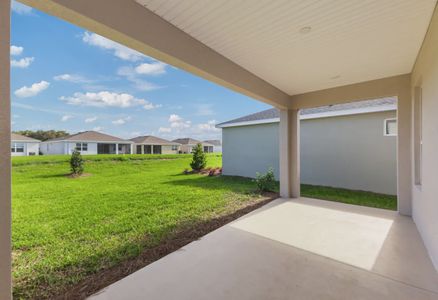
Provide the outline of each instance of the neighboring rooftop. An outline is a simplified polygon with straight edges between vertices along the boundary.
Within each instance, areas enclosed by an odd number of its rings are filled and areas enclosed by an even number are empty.
[[[32,138],[22,135],[14,133],[11,133],[11,141],[34,142],[40,142],[42,141]]]
[[[221,146],[221,141],[219,140],[205,140],[204,143],[208,143],[213,145],[216,146]]]
[[[363,113],[384,110],[396,110],[397,100],[393,97],[389,97],[373,100],[368,100],[350,103],[332,105],[300,110],[300,116],[307,116],[314,115],[316,116],[330,113],[341,112],[345,112],[344,115],[352,114],[360,112]],[[221,127],[225,125],[250,122],[255,124],[259,121],[279,118],[279,110],[275,108],[271,108],[260,112],[248,115],[228,121],[216,125],[217,127]]]
[[[48,140],[45,142],[58,141],[85,141],[106,142],[117,142],[132,143],[131,141],[122,139],[114,136],[95,131],[83,131],[85,132],[80,132],[76,134],[70,135],[63,137]]]
[[[158,137],[152,136],[140,136],[131,139],[129,139],[135,143],[141,144],[160,145],[175,145],[180,143],[178,143],[173,141],[169,141]]]
[[[172,141],[183,145],[195,145],[201,143],[201,144],[205,144],[207,142],[202,142],[198,140],[190,138],[179,138],[181,139],[176,139]]]

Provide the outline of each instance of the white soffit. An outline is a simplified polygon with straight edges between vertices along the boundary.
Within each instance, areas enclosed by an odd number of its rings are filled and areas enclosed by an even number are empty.
[[[291,95],[402,74],[410,73],[426,32],[436,4],[436,0],[301,0],[244,0],[240,1],[230,0],[134,0],[206,45],[251,72],[287,93]],[[307,27],[311,27],[310,33],[301,33]]]

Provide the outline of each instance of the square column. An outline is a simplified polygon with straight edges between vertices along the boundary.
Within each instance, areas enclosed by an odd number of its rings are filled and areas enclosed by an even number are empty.
[[[398,98],[397,105],[397,202],[398,210],[401,215],[412,216],[412,187],[413,183],[412,178],[412,118],[412,97],[410,89],[410,86],[406,86],[405,91],[399,93]]]
[[[0,299],[8,300],[12,299],[11,268],[11,147],[11,115],[10,111],[11,107],[10,102],[10,4],[9,0],[0,1]]]
[[[118,154],[119,154],[118,150],[119,146],[118,148],[119,144],[116,144],[115,147],[115,153]]]
[[[280,153],[279,152],[280,180],[280,196],[283,198],[296,198],[300,197],[300,128],[299,109],[286,109],[284,110],[280,110],[279,143]]]

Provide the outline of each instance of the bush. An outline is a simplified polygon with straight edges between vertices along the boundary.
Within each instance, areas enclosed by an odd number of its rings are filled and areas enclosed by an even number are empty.
[[[199,171],[205,167],[207,163],[206,156],[204,152],[203,151],[201,143],[198,143],[194,149],[192,151],[193,156],[192,161],[190,164],[191,168],[196,171]]]
[[[256,174],[255,182],[257,186],[259,192],[265,192],[274,191],[276,183],[273,169],[272,167],[264,174],[262,174],[258,172]]]
[[[80,153],[76,149],[72,154],[70,159],[70,163],[71,171],[73,175],[80,175],[83,173],[84,169],[84,161]]]

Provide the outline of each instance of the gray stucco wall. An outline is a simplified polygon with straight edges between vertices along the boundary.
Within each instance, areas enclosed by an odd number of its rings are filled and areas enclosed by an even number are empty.
[[[397,112],[393,111],[303,120],[301,122],[301,182],[309,184],[339,187],[396,195],[396,136],[383,136],[384,119],[395,118]],[[279,167],[279,148],[278,123],[223,128],[223,174],[228,175],[235,175],[249,177],[254,177],[256,172],[265,172],[272,165],[278,178]]]

